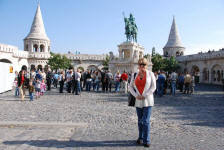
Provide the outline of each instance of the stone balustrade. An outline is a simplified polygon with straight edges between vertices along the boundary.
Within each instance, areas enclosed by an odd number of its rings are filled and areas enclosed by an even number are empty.
[[[0,51],[3,52],[13,53],[14,51],[18,51],[18,47],[10,45],[5,44],[1,44],[0,42]]]
[[[84,54],[65,54],[65,55],[68,59],[75,60],[94,60],[101,61],[106,59],[106,55],[98,55]]]
[[[205,53],[201,53],[192,55],[182,56],[176,57],[176,59],[180,62],[192,61],[205,60],[215,59],[224,58],[224,50],[221,50],[217,51],[210,51]]]

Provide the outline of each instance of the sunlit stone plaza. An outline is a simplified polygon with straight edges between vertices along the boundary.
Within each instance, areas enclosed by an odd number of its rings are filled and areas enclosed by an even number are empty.
[[[121,93],[105,93],[83,92],[81,96],[66,94],[59,95],[58,91],[54,89],[50,92],[48,92],[42,97],[36,101],[30,102],[28,96],[23,103],[19,98],[12,97],[12,92],[5,93],[0,95],[0,149],[8,150],[12,150],[16,149],[20,150],[25,149],[33,150],[40,149],[60,149],[64,150],[81,149],[85,150],[87,149],[106,150],[146,149],[135,145],[135,141],[137,137],[137,118],[135,109],[127,106],[127,96]],[[153,108],[151,119],[151,138],[152,144],[150,149],[157,150],[222,150],[224,146],[224,105],[223,101],[224,97],[221,87],[201,85],[196,87],[196,92],[192,95],[184,95],[179,93],[174,97],[170,95],[155,98],[155,105]]]
[[[13,2],[0,1],[0,17],[3,22],[0,27],[9,32],[14,30],[13,36],[6,36],[4,31],[0,29],[0,35],[5,35],[0,41],[0,150],[71,150],[75,149],[86,150],[130,150],[138,149],[165,150],[224,150],[224,45],[214,44],[219,46],[198,52],[197,47],[189,48],[193,41],[200,42],[203,36],[197,37],[199,41],[192,39],[196,31],[192,29],[192,35],[186,34],[187,30],[185,24],[192,22],[196,23],[196,20],[187,22],[180,11],[174,12],[181,17],[174,17],[168,19],[167,15],[154,17],[148,15],[153,13],[153,8],[148,9],[149,2],[140,4],[136,3],[123,2],[119,11],[119,18],[116,10],[119,5],[114,6],[114,1],[110,8],[106,1],[103,7],[96,0],[96,4],[87,3],[92,7],[87,6],[86,2],[78,2],[82,7],[72,2],[56,2],[49,5],[49,1],[35,1],[35,9],[24,9],[25,6],[20,6],[16,3],[20,10],[28,11],[32,16],[20,18],[30,21],[29,26],[25,25],[16,27],[11,24],[4,24],[9,20],[17,20],[15,16],[10,18],[1,16],[1,10],[5,13],[13,9],[9,6]],[[134,96],[135,102],[134,107],[127,106],[130,96]],[[154,13],[162,10],[170,16],[175,15],[159,6]],[[218,30],[213,32],[215,36],[223,34],[223,30]],[[155,25],[157,21],[165,18],[166,22]],[[23,46],[13,44],[19,39]],[[82,53],[80,45],[89,50]],[[29,6],[34,5],[24,1],[20,3]],[[145,21],[149,19],[153,28]],[[213,36],[209,32],[205,37]],[[154,45],[160,48],[156,52]],[[196,30],[204,29],[201,25]],[[142,6],[138,10],[135,5]],[[23,34],[18,32],[24,28]],[[73,16],[79,14],[81,18]],[[66,19],[60,21],[60,17]],[[6,12],[3,8],[8,8]],[[185,29],[185,34],[181,35]],[[148,51],[152,47],[152,52]]]

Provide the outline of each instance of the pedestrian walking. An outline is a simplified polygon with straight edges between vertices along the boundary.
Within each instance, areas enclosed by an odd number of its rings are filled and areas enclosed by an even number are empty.
[[[184,76],[182,72],[178,78],[178,86],[180,90],[180,92],[183,92],[184,80]]]
[[[18,73],[19,72],[15,71],[15,77],[14,82],[15,92],[15,96],[19,96],[19,92],[18,81]]]
[[[34,93],[35,89],[33,84],[33,80],[30,80],[29,83],[29,88],[28,86],[29,93],[30,101],[33,101]]]
[[[59,92],[62,93],[63,93],[64,86],[64,82],[65,78],[64,71],[61,71],[60,75],[59,76],[59,86],[60,84]]]
[[[115,85],[115,92],[119,92],[120,90],[120,78],[121,76],[119,71],[118,70],[114,77]]]
[[[75,75],[75,95],[80,95],[81,93],[80,81],[81,77],[80,69],[76,69],[78,70],[74,73]]]
[[[184,83],[185,87],[184,94],[187,94],[185,93],[189,94],[190,89],[191,77],[191,76],[187,71],[186,74],[184,77]]]
[[[147,70],[148,66],[148,60],[144,58],[140,58],[138,62],[139,71],[138,72],[135,79],[133,74],[132,77],[130,85],[130,91],[131,93],[136,99],[135,105],[138,119],[138,129],[139,133],[138,138],[136,142],[138,144],[143,144],[145,148],[146,147],[150,147],[151,142],[150,137],[150,119],[152,106],[154,105],[154,98],[153,94],[156,89],[156,80],[153,72]]]
[[[41,82],[38,78],[35,83],[35,87],[36,95],[36,99],[40,98],[40,93],[41,91],[40,92]]]
[[[128,91],[128,73],[127,75],[126,71],[124,71],[121,76],[121,79],[124,86],[124,93],[127,93]]]
[[[176,92],[176,84],[177,78],[177,74],[174,70],[171,74],[170,81],[171,79],[171,83],[172,95],[175,96]]]
[[[25,96],[25,91],[26,85],[24,84],[28,81],[25,80],[27,80],[25,76],[25,70],[21,70],[19,73],[18,78],[18,86],[20,90],[21,98],[21,100],[24,100]]]

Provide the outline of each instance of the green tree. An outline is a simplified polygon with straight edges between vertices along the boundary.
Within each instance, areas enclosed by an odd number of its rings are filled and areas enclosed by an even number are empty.
[[[152,56],[151,60],[153,65],[152,70],[154,72],[161,70],[164,70],[165,69],[165,65],[163,57],[159,54],[158,53],[156,54],[153,56]]]
[[[170,73],[173,71],[177,71],[179,68],[180,67],[177,60],[176,61],[175,57],[172,56],[169,58],[164,59],[165,66],[164,70]]]
[[[51,69],[55,70],[62,69],[68,69],[72,67],[71,62],[71,60],[70,60],[64,55],[57,54],[51,53],[51,56],[48,61],[48,65],[52,68]]]
[[[106,55],[106,57],[103,61],[103,64],[104,68],[108,68],[109,66],[109,59],[110,61],[109,55]]]

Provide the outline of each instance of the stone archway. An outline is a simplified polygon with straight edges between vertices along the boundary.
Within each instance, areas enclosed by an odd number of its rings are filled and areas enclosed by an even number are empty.
[[[203,81],[208,82],[209,80],[209,70],[206,68],[204,68],[203,71],[203,79],[202,77]]]
[[[7,63],[13,64],[12,63],[10,60],[6,59],[0,59],[0,62]]]
[[[79,69],[83,72],[84,72],[84,68],[81,66],[79,66],[78,69]]]
[[[213,83],[220,84],[222,83],[222,78],[223,74],[222,76],[223,71],[221,66],[217,64],[213,66],[211,70],[211,80]]]
[[[200,79],[200,70],[198,66],[194,65],[195,66],[192,66],[191,70],[191,74],[195,76],[195,83],[199,83]]]
[[[36,69],[35,65],[32,64],[30,70],[31,70],[35,71]]]
[[[39,45],[35,44],[33,46],[33,52],[38,52],[38,46]]]
[[[38,72],[40,70],[41,72],[43,68],[42,65],[38,65],[37,68]]]
[[[98,70],[98,67],[94,65],[90,65],[89,67],[88,65],[88,69],[93,71]]]
[[[45,47],[42,43],[40,46],[40,52],[44,52]]]

